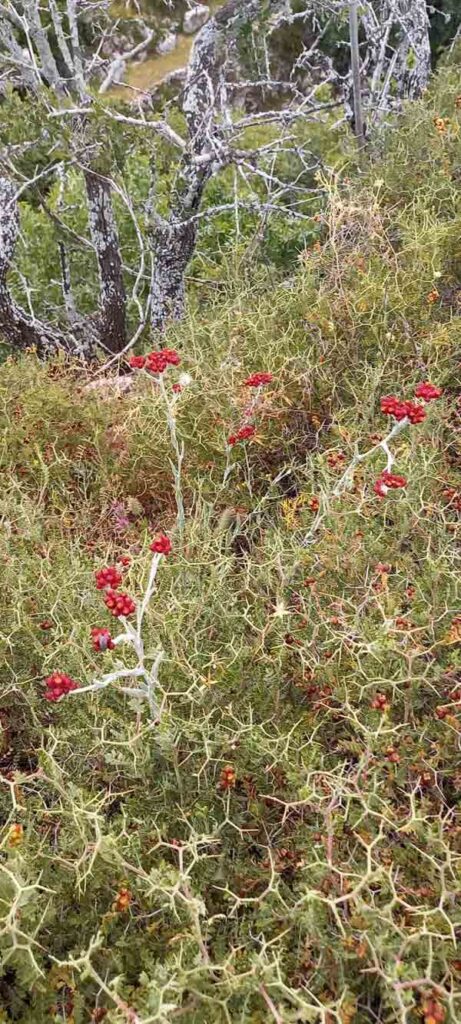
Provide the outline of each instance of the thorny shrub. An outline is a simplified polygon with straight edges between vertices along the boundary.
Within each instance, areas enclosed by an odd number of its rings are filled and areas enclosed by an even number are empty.
[[[228,299],[190,316],[167,340],[182,362],[142,357],[125,378],[87,373],[60,360],[42,366],[31,353],[3,364],[1,373],[2,473],[1,521],[3,698],[0,764],[2,835],[0,882],[1,1005],[4,1021],[139,1024],[308,1021],[314,1024],[455,1024],[460,1018],[459,826],[461,697],[461,620],[455,547],[461,509],[459,363],[459,125],[461,84],[449,69],[424,102],[410,107],[384,154],[351,183],[330,181],[319,247],[306,252],[288,288],[229,280]],[[228,439],[246,427],[255,428],[233,445]],[[438,115],[451,121],[443,133],[433,122]]]

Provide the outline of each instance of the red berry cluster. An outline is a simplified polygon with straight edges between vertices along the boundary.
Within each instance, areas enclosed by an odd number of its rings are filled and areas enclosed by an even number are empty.
[[[244,386],[255,388],[267,385],[273,380],[273,375],[269,372],[256,372],[249,376],[244,382]]]
[[[341,467],[345,460],[345,455],[340,451],[332,451],[327,456],[327,463],[330,468],[334,469],[341,468]]]
[[[228,790],[234,787],[236,783],[236,773],[235,769],[231,766],[227,766],[221,770],[220,776],[219,785],[221,789]]]
[[[388,563],[378,562],[375,567],[375,572],[380,575],[384,574],[387,575],[392,571],[392,566]]]
[[[164,533],[160,533],[153,541],[150,546],[150,550],[156,553],[166,556],[170,554],[172,549],[172,545],[170,540]]]
[[[437,998],[433,995],[424,999],[421,1007],[421,1011],[423,1018],[423,1024],[443,1024],[446,1018],[446,1010]]]
[[[393,417],[398,421],[408,420],[412,425],[422,422],[426,417],[425,407],[410,400],[401,399],[394,395],[388,395],[381,398],[381,408],[382,412]],[[384,471],[374,483],[374,492],[380,497],[385,497],[389,489],[405,487],[407,483],[406,478]],[[415,390],[415,397],[423,399],[424,403],[439,398],[442,394],[442,390],[427,380],[418,384]]]
[[[168,364],[168,360],[163,351],[153,351],[146,356],[146,369],[152,373],[161,374],[167,369]]]
[[[232,447],[236,444],[241,441],[247,440],[254,436],[256,430],[254,426],[250,424],[243,426],[238,430],[236,434],[230,434],[227,439],[228,445]]]
[[[426,417],[426,411],[423,406],[417,405],[416,403],[409,401],[406,402],[406,415],[412,425],[417,424],[423,421]]]
[[[133,613],[136,609],[136,605],[133,599],[127,594],[120,593],[108,587],[105,594],[104,601],[109,611],[116,617],[127,616]]]
[[[110,631],[104,628],[94,627],[91,629],[92,643],[93,649],[99,652],[113,649],[115,645],[112,638]]]
[[[152,373],[161,374],[166,370],[169,365],[178,366],[180,362],[180,357],[176,350],[167,348],[157,351],[153,350],[145,356],[131,356],[129,361],[132,368],[137,369],[146,369]]]
[[[312,683],[303,687],[306,698],[311,702],[312,711],[317,713],[326,707],[331,707],[332,688],[328,684],[322,685]]]
[[[407,484],[407,479],[403,476],[393,474],[387,471],[383,471],[377,480],[374,485],[374,492],[380,497],[385,497],[389,489],[393,489],[404,488]]]
[[[385,694],[381,692],[377,692],[374,698],[371,703],[371,708],[379,711],[383,713],[387,711],[390,706],[388,698]]]
[[[73,680],[65,673],[55,672],[45,679],[46,690],[44,696],[45,700],[52,702],[58,701],[64,695],[73,690],[78,689],[78,683]]]
[[[180,358],[178,352],[174,349],[166,348],[162,350],[163,357],[167,360],[167,364],[176,366],[180,364]]]
[[[412,401],[401,399],[394,395],[390,395],[381,397],[381,409],[384,414],[393,416],[398,421],[408,418],[411,424],[416,424],[423,421],[426,416],[426,412],[423,406],[418,405]],[[415,397],[423,399],[424,402],[429,402],[442,396],[442,390],[430,382],[426,381],[419,384],[415,390]]]
[[[116,567],[109,566],[95,572],[96,589],[103,590],[109,587],[117,589],[122,581],[122,575]]]
[[[411,401],[401,400],[394,395],[384,396],[381,400],[381,409],[385,414],[393,416],[396,420],[401,421],[407,417],[412,424],[421,422],[426,418],[426,412],[424,408]]]
[[[443,394],[442,390],[428,381],[419,384],[415,391],[415,396],[422,399],[427,402],[437,399]]]
[[[243,423],[235,432],[228,435],[227,442],[229,447],[234,447],[237,443],[248,440],[254,436],[256,432],[256,427],[249,421],[254,417],[255,407],[261,402],[258,394],[251,402],[249,406],[243,410]],[[271,373],[262,371],[251,374],[243,383],[246,387],[259,389],[268,384],[274,379]]]
[[[456,489],[452,487],[445,487],[442,493],[444,497],[454,510],[461,512],[461,492],[456,491]]]
[[[406,402],[399,399],[393,395],[390,395],[381,397],[381,410],[384,414],[393,416],[398,420],[404,419],[406,415]]]

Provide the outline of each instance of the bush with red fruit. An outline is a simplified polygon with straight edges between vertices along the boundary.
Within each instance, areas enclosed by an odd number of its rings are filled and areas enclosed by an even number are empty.
[[[152,374],[159,375],[163,374],[169,366],[178,366],[181,360],[178,351],[168,348],[157,350],[153,350],[145,355],[132,355],[129,360],[131,368],[137,370],[143,369]]]

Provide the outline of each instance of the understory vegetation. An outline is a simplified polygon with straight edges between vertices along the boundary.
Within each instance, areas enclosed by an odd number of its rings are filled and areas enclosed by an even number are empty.
[[[423,97],[371,141],[360,168],[347,136],[333,172],[319,172],[316,181],[323,199],[282,275],[279,254],[294,241],[279,234],[257,259],[250,232],[223,244],[215,261],[204,246],[192,265],[189,313],[165,338],[181,359],[159,381],[142,370],[87,368],[63,356],[41,362],[33,351],[5,358],[0,369],[1,467],[2,688],[0,769],[2,829],[0,872],[0,1021],[225,1024],[305,1021],[314,1024],[455,1024],[461,1017],[459,862],[461,619],[457,549],[461,504],[460,428],[461,274],[461,72],[453,56]],[[156,719],[141,700],[113,685],[47,702],[44,680],[59,671],[83,687],[136,661],[119,649],[99,650],[90,630],[114,625],[93,574],[105,566],[118,566],[128,593],[139,605],[148,581],[151,542],[159,533],[170,538],[144,619],[145,659],[165,651],[158,673]],[[393,425],[380,408],[383,395],[413,400],[418,384],[430,381],[443,393],[389,443],[406,484],[380,497],[374,486],[387,466],[381,442]],[[243,382],[259,371],[272,377],[256,391]],[[374,450],[340,483],[355,454]],[[46,235],[36,265],[37,283],[46,265]]]

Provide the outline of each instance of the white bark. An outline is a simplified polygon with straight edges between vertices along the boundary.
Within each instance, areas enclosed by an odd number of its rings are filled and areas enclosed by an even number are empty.
[[[426,0],[381,0],[377,6],[368,0],[361,4],[361,19],[367,42],[364,65],[369,83],[369,91],[367,102],[369,123],[377,123],[388,110],[398,108],[405,99],[412,99],[419,95],[427,85],[431,68],[431,58],[429,32],[429,21]]]
[[[84,346],[71,334],[65,334],[58,329],[44,323],[40,319],[25,312],[13,299],[7,286],[7,277],[13,258],[19,230],[19,215],[16,198],[16,191],[13,185],[8,179],[0,178],[0,335],[12,345],[14,349],[35,348],[40,355],[48,355],[62,349],[80,355],[85,354]]]
[[[63,92],[62,80],[54,57],[49,43],[47,33],[41,21],[40,11],[38,0],[23,0],[23,4],[25,17],[28,23],[30,34],[41,62],[41,68],[42,74],[49,86],[55,88],[57,92]]]
[[[23,85],[36,91],[48,86],[59,99],[62,112],[68,111],[68,98],[76,95],[83,107],[80,116],[74,119],[75,150],[81,161],[84,157],[88,112],[91,108],[91,93],[85,78],[85,68],[80,45],[76,0],[66,0],[65,16],[55,0],[47,0],[51,20],[50,38],[54,38],[65,73],[61,75],[49,39],[49,28],[45,20],[45,5],[41,6],[38,0],[13,0],[6,6],[0,3],[0,46],[6,53],[16,74]],[[91,166],[96,149],[92,140],[91,155],[82,166],[87,195],[90,233],[97,258],[100,286],[99,307],[95,316],[88,317],[86,323],[80,318],[80,329],[86,337],[85,348],[87,352],[98,342],[107,351],[118,352],[125,346],[125,310],[126,300],[116,224],[112,204],[110,179],[100,177]],[[11,305],[5,283],[1,296],[4,308],[2,316],[3,335],[16,345],[34,343],[42,350],[55,344],[75,350],[75,338],[67,344],[58,330],[49,325],[39,324],[40,337],[33,342],[24,339],[37,335],[37,322]],[[69,319],[78,317],[74,309],[66,255],[63,245],[59,243],[64,303]],[[26,61],[14,33],[25,34],[31,61]],[[146,39],[134,50],[138,51],[147,45],[151,37],[148,33]],[[4,222],[6,226],[8,204],[4,205]],[[4,326],[8,319],[11,327]]]
[[[154,213],[152,219],[153,268],[151,287],[151,323],[155,331],[163,331],[169,319],[180,319],[184,312],[186,270],[195,249],[198,227],[198,215],[205,187],[212,174],[233,160],[228,136],[231,126],[225,128],[229,118],[226,106],[225,78],[226,66],[226,36],[232,38],[236,21],[243,13],[249,20],[261,7],[260,0],[231,1],[218,10],[199,32],[194,42],[184,84],[182,105],[187,125],[187,144],[181,160],[172,192],[169,215],[164,219]]]

